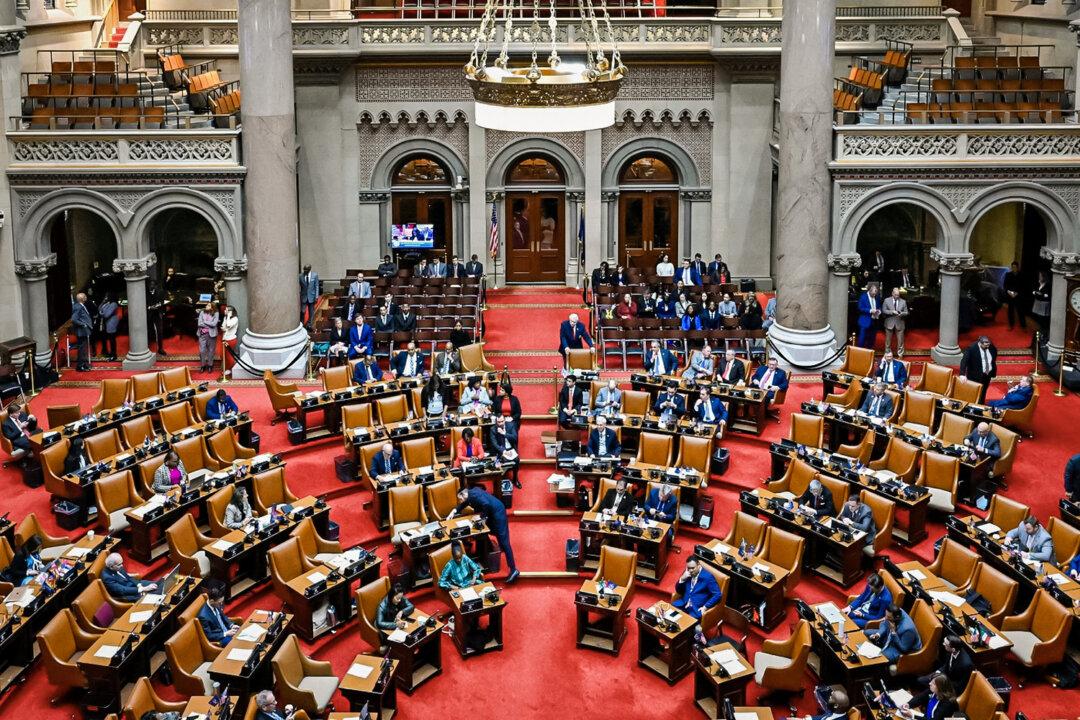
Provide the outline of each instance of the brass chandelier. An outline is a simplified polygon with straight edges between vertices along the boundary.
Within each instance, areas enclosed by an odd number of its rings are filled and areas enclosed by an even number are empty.
[[[577,0],[576,41],[585,45],[584,62],[566,62],[559,56],[556,0],[548,0],[546,11],[542,10],[540,0],[532,0],[530,20],[526,0],[487,0],[469,61],[463,70],[476,100],[476,123],[484,128],[521,132],[570,132],[604,128],[613,125],[615,117],[614,101],[627,70],[623,65],[606,8],[595,9],[591,0]],[[531,43],[531,61],[527,64],[511,65],[509,45],[514,39],[525,39]],[[493,63],[488,64],[489,50],[495,46],[500,24],[502,28],[500,51]],[[550,51],[542,66],[538,59],[541,45],[550,43]]]

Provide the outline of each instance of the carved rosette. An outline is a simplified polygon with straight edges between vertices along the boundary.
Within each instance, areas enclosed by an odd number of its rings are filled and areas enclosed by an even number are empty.
[[[842,275],[848,275],[858,268],[862,266],[862,259],[860,255],[856,253],[847,253],[837,254],[829,253],[827,257],[827,264],[833,274]]]
[[[216,272],[220,272],[226,280],[241,278],[247,271],[247,256],[239,259],[229,258],[216,258],[214,262],[214,268]]]
[[[118,273],[122,273],[127,280],[134,280],[145,279],[150,268],[157,263],[156,253],[151,253],[141,258],[118,258],[113,261],[113,272]]]
[[[1073,20],[1068,24],[1068,29],[1076,35],[1077,39],[1077,47],[1080,48],[1080,19]]]
[[[20,49],[21,41],[27,34],[26,29],[15,27],[0,28],[0,55],[17,54]]]
[[[379,203],[388,202],[390,199],[390,192],[359,192],[358,197],[360,203]]]
[[[931,258],[938,263],[940,272],[950,274],[958,274],[965,270],[974,267],[974,255],[971,253],[946,253],[941,251],[936,248],[931,248]]]
[[[28,281],[40,280],[46,277],[50,268],[56,265],[57,261],[57,257],[56,253],[52,253],[47,256],[42,258],[35,258],[15,261],[15,271],[17,275]]]
[[[1057,274],[1070,275],[1080,272],[1080,253],[1060,252],[1044,247],[1040,249],[1040,256],[1045,259],[1051,261],[1051,271]]]

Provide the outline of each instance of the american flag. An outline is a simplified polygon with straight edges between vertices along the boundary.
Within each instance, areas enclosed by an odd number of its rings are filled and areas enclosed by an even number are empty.
[[[493,259],[498,256],[500,247],[499,226],[496,203],[492,202],[492,211],[490,224],[491,226],[489,242],[489,256]]]

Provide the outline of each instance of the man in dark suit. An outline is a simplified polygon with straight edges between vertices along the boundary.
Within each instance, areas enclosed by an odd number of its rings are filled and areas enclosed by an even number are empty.
[[[1026,284],[1020,273],[1018,264],[1014,262],[1010,265],[1010,270],[1003,276],[1003,289],[1007,306],[1007,315],[1008,325],[1011,330],[1018,321],[1021,329],[1026,329],[1026,323],[1024,303],[1028,295]]]
[[[336,315],[342,319],[347,324],[352,322],[356,314],[362,312],[363,308],[363,303],[357,299],[354,295],[349,295],[345,302],[336,307]]]
[[[635,500],[627,489],[625,480],[620,477],[616,483],[616,487],[607,490],[598,508],[599,512],[608,511],[615,515],[625,517],[632,513],[636,505]]]
[[[813,510],[817,518],[830,517],[835,514],[835,507],[831,491],[816,478],[810,482],[808,489],[795,501],[801,506]]]
[[[1017,410],[1026,408],[1034,394],[1033,387],[1033,379],[1031,375],[1023,375],[1016,385],[1010,386],[1002,398],[990,401],[987,404],[992,407],[996,407],[1000,409],[1012,409]]]
[[[444,347],[443,351],[436,354],[432,370],[433,373],[444,375],[449,374],[461,373],[461,364],[459,354],[451,342],[447,342]]]
[[[983,386],[983,393],[997,373],[996,357],[998,353],[997,348],[993,345],[988,337],[984,335],[979,337],[977,341],[967,348],[963,354],[961,359],[959,375]]]
[[[224,646],[234,637],[239,628],[224,612],[224,602],[225,596],[223,588],[219,585],[213,585],[207,593],[207,600],[196,615],[208,640],[216,645]]]
[[[667,523],[673,523],[678,513],[678,502],[670,484],[664,483],[651,489],[647,498],[645,506],[645,517]]]
[[[886,350],[881,360],[874,371],[874,376],[887,385],[895,385],[898,390],[903,390],[908,378],[906,368],[902,361],[894,359],[892,351]]]
[[[402,378],[420,377],[424,375],[426,371],[426,359],[423,353],[418,350],[415,343],[410,340],[405,350],[395,354],[392,364],[395,373],[395,377]]]
[[[581,410],[584,404],[584,392],[577,384],[573,376],[567,376],[564,385],[560,390],[558,398],[558,410],[559,422],[564,425],[569,422],[573,415]]]
[[[727,409],[719,397],[711,397],[708,387],[702,387],[699,391],[699,395],[693,406],[693,410],[695,419],[703,423],[725,425],[728,417]]]
[[[676,283],[681,282],[685,288],[692,285],[699,286],[702,284],[702,278],[694,269],[689,260],[683,260],[682,266],[676,270],[673,280]]]
[[[677,581],[675,592],[680,596],[671,604],[699,620],[705,611],[722,600],[722,593],[716,580],[712,573],[702,569],[700,562],[697,558],[691,555],[687,560],[684,572]]]
[[[377,274],[383,278],[389,278],[393,277],[397,274],[398,270],[397,264],[393,262],[390,255],[385,255],[382,262],[377,268]]]
[[[1064,490],[1068,499],[1075,502],[1080,500],[1080,453],[1071,456],[1067,462],[1063,474]]]
[[[273,694],[270,690],[264,690],[257,693],[254,699],[257,709],[254,720],[287,720],[286,713],[278,709],[276,700]]]
[[[417,324],[417,315],[413,312],[409,303],[403,303],[401,309],[394,322],[395,331],[400,332],[415,332]]]
[[[89,346],[91,334],[93,330],[93,320],[87,305],[87,296],[83,293],[77,293],[72,309],[71,321],[77,340],[77,360],[76,369],[81,372],[90,370]]]
[[[864,544],[872,546],[877,533],[877,529],[871,508],[860,500],[857,494],[847,499],[839,514],[837,519],[847,524],[852,528],[866,533]]]
[[[468,277],[482,277],[484,274],[484,266],[478,259],[477,255],[473,254],[469,262],[465,264],[465,272]]]
[[[35,417],[27,413],[19,401],[14,401],[8,405],[8,416],[0,427],[0,431],[9,441],[15,449],[21,449],[29,454],[31,448],[28,433],[33,433],[37,428],[37,421]]]
[[[990,424],[986,422],[980,422],[974,431],[965,438],[964,443],[970,450],[969,455],[974,460],[980,455],[988,456],[995,459],[1001,457],[1001,448],[999,439],[991,430]]]
[[[380,308],[380,313],[375,319],[373,326],[375,332],[386,333],[393,333],[396,329],[396,318],[390,314],[388,308],[384,306]]]
[[[606,418],[601,415],[596,418],[595,422],[596,426],[590,432],[587,447],[589,455],[595,457],[609,457],[618,458],[621,452],[621,448],[616,432],[606,426]]]
[[[703,283],[708,276],[708,265],[703,261],[700,253],[696,253],[693,260],[690,264],[692,270],[696,273]]]
[[[117,600],[130,603],[140,599],[142,595],[154,589],[153,583],[141,583],[138,578],[128,573],[124,567],[122,558],[119,553],[111,553],[106,559],[104,568],[101,573],[101,579],[110,596]]]
[[[932,677],[936,675],[944,675],[951,681],[954,687],[965,688],[975,667],[971,655],[967,650],[964,643],[959,637],[949,634],[944,638],[942,652],[944,658],[940,665],[929,674],[918,678],[917,683],[921,686],[927,685]]]
[[[461,262],[459,256],[453,256],[452,261],[448,267],[448,277],[455,278],[463,278],[467,276],[466,266]]]
[[[727,264],[723,261],[721,253],[717,253],[712,261],[708,264],[708,273],[711,277],[713,283],[729,283],[731,278],[730,271]]]
[[[774,398],[777,391],[786,390],[788,386],[788,378],[784,370],[778,368],[778,364],[776,358],[770,358],[765,366],[758,367],[753,376],[749,384],[754,387],[757,387],[768,392],[768,398],[770,401]]]
[[[319,297],[320,283],[318,274],[312,271],[310,264],[304,266],[299,278],[301,309],[301,320],[310,331],[314,320],[315,307]]]
[[[428,267],[426,275],[428,277],[449,277],[449,267],[441,258],[437,257]]]
[[[496,413],[494,422],[489,434],[489,442],[492,455],[501,457],[504,462],[513,462],[513,468],[511,472],[511,479],[514,486],[519,489],[523,488],[519,479],[520,459],[518,455],[518,431],[516,422],[509,416]]]
[[[861,411],[875,418],[887,419],[893,416],[894,404],[890,396],[885,393],[886,387],[883,382],[877,382],[872,387],[871,392],[866,395],[860,408]]]
[[[653,406],[653,411],[663,419],[668,422],[678,420],[685,413],[685,402],[682,396],[674,391],[672,388],[668,387],[658,394]]]
[[[383,374],[381,368],[377,363],[373,355],[365,355],[361,361],[356,364],[353,373],[353,383],[362,385],[367,382],[381,380]]]
[[[401,453],[393,447],[391,443],[388,442],[383,444],[381,451],[372,458],[369,470],[369,475],[373,478],[383,475],[399,472],[404,469]]]
[[[568,320],[563,321],[560,326],[560,339],[559,352],[565,356],[567,349],[580,349],[586,346],[593,347],[594,345],[593,341],[587,330],[580,321],[576,312],[569,315]]]
[[[729,384],[736,385],[745,378],[745,364],[737,358],[734,350],[729,349],[725,351],[724,358],[719,361],[718,365],[716,378],[720,381]]]
[[[649,350],[646,354],[644,361],[644,367],[651,375],[656,376],[669,375],[674,373],[677,368],[677,361],[673,353],[666,348],[661,348],[659,342],[654,340],[650,344]]]
[[[509,532],[506,509],[501,500],[495,497],[479,486],[459,490],[457,496],[459,504],[448,516],[448,520],[463,512],[467,507],[483,517],[492,534],[494,534],[505,556],[509,572],[505,582],[509,584],[515,582],[520,574],[517,568],[509,538]]]

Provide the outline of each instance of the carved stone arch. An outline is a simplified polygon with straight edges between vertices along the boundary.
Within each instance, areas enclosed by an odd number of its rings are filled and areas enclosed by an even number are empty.
[[[498,152],[489,164],[486,183],[488,188],[500,188],[504,186],[507,173],[514,164],[524,156],[534,154],[544,154],[553,158],[563,170],[567,188],[584,188],[585,181],[583,170],[578,160],[566,146],[551,139],[539,137],[528,137],[508,144]]]
[[[938,249],[946,253],[958,253],[963,251],[962,229],[953,216],[950,203],[939,193],[930,187],[919,183],[901,182],[878,187],[863,195],[845,216],[834,236],[832,252],[837,255],[856,253],[857,241],[863,225],[877,211],[894,204],[907,203],[920,207],[936,220],[940,231]]]
[[[122,210],[111,198],[102,193],[83,188],[60,188],[44,196],[34,204],[28,215],[20,220],[20,228],[16,235],[16,260],[29,260],[48,256],[52,252],[48,229],[55,216],[62,211],[80,209],[89,211],[105,220],[113,233],[118,257],[125,257],[123,223],[120,217]]]
[[[239,258],[244,256],[243,242],[234,220],[210,195],[190,188],[169,187],[155,190],[143,198],[135,208],[130,228],[133,251],[129,257],[144,257],[150,253],[149,229],[154,218],[163,211],[174,209],[189,209],[202,217],[213,227],[218,243],[218,257]]]
[[[1074,253],[1080,251],[1080,232],[1075,215],[1062,198],[1046,186],[1030,182],[1017,181],[995,185],[975,197],[967,206],[964,219],[963,250],[968,251],[972,234],[980,219],[993,208],[1010,202],[1021,202],[1029,204],[1037,209],[1045,224],[1047,231],[1046,247],[1051,250]]]
[[[421,139],[406,139],[388,148],[373,166],[369,187],[374,191],[389,190],[393,174],[400,163],[408,157],[415,155],[430,155],[441,161],[447,168],[451,181],[458,176],[467,177],[466,163],[453,148],[436,139],[426,137]]]
[[[672,162],[677,173],[680,186],[695,188],[701,185],[700,174],[694,161],[682,146],[670,140],[659,137],[643,137],[630,140],[617,148],[610,154],[602,171],[602,188],[611,189],[618,186],[620,173],[623,167],[630,158],[646,152],[658,155]]]

